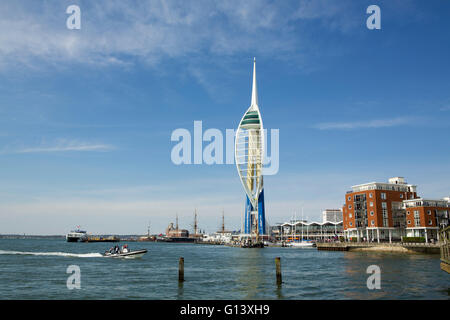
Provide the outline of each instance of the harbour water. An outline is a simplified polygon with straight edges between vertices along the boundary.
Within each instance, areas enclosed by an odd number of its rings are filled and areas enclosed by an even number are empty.
[[[209,245],[133,242],[129,243],[131,249],[149,249],[148,253],[140,259],[114,259],[102,257],[99,253],[108,249],[113,244],[101,243],[68,243],[61,239],[0,239],[0,299],[183,299],[190,300],[213,299],[423,299],[449,299],[450,275],[440,270],[439,255],[318,251],[314,249],[306,249],[271,247],[262,249],[247,249]],[[366,272],[369,265],[378,265],[381,270],[381,290],[369,290],[366,283],[369,276]],[[69,275],[66,271],[69,265],[78,265],[81,271],[81,289],[69,290],[66,285]],[[279,289],[275,281],[275,257],[281,257],[283,284]],[[185,281],[181,286],[178,282],[178,257],[185,257]]]

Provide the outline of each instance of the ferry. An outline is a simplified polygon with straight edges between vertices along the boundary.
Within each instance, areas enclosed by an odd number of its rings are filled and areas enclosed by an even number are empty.
[[[66,241],[69,242],[76,242],[81,241],[87,238],[87,232],[80,229],[79,225],[76,230],[73,230],[66,235]]]

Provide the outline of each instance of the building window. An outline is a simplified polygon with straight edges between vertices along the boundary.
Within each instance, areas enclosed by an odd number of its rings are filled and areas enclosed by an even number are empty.
[[[375,223],[372,219],[371,224],[373,227],[375,224]]]
[[[374,215],[374,211],[371,211],[370,214],[372,217]]]
[[[381,193],[381,198],[382,200],[386,200],[386,193]]]
[[[429,225],[432,225],[432,220],[430,220],[428,221]]]
[[[349,225],[352,226],[352,222],[350,222]]]
[[[410,215],[410,211],[407,211],[407,215]]]
[[[428,210],[427,213],[429,215],[431,215],[431,210]]]
[[[348,201],[351,201],[351,196],[349,196],[348,199]]]
[[[373,202],[370,202],[370,207],[373,207]]]
[[[416,226],[420,226],[420,219],[419,212],[418,210],[414,210],[414,217]]]
[[[349,214],[349,218],[352,218],[352,214],[350,212]]]
[[[409,220],[408,219],[407,224],[411,224],[411,221]]]
[[[369,197],[372,198],[373,198],[373,194],[371,193],[369,193]]]
[[[403,199],[403,194],[400,194],[400,198]]]
[[[351,203],[350,205],[349,203],[348,208],[351,209],[352,207]]]

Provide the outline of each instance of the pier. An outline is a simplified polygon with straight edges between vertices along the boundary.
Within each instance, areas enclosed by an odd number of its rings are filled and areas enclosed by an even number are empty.
[[[441,248],[440,246],[441,259],[441,263],[440,265],[442,270],[448,272],[446,273],[450,273],[450,226],[440,231]]]
[[[115,236],[88,236],[80,240],[82,242],[120,242],[121,240],[119,237]]]
[[[331,242],[329,243],[316,243],[317,250],[336,251],[367,251],[392,252],[415,253],[438,254],[440,253],[440,248],[441,248],[439,244],[425,243],[369,243],[357,242],[353,243],[349,242]]]

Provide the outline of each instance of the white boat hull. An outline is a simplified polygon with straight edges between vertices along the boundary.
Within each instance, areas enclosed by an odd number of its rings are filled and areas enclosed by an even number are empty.
[[[143,256],[148,251],[145,249],[141,250],[138,250],[124,253],[112,254],[108,252],[104,254],[105,257],[118,258],[139,258]]]
[[[304,248],[311,248],[315,247],[315,244],[310,242],[292,242],[285,244],[289,247]]]

